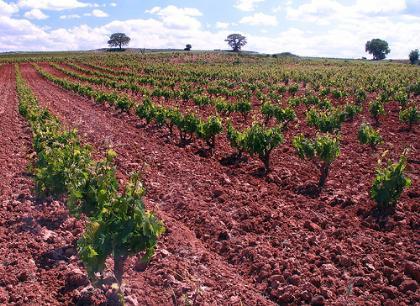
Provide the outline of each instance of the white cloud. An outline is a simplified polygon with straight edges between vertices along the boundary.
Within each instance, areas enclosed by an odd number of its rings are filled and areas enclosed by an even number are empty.
[[[226,22],[216,22],[216,25],[215,25],[217,29],[227,29],[230,25],[230,23]]]
[[[235,7],[240,10],[243,11],[253,11],[255,8],[256,4],[261,3],[259,2],[263,2],[266,0],[237,0],[236,3]]]
[[[196,17],[202,16],[202,13],[198,9],[194,8],[179,8],[175,6],[171,5],[164,8],[159,7],[155,7],[145,12],[153,15],[157,15],[164,25],[170,28],[183,29],[197,29],[201,28],[201,23]]]
[[[202,16],[202,14],[198,9],[194,8],[179,8],[173,5],[169,5],[168,7],[162,8],[158,6],[154,7],[150,10],[146,10],[147,13],[154,14],[164,17],[172,16],[177,15],[191,16],[193,17]]]
[[[278,24],[277,17],[271,15],[267,15],[263,13],[255,13],[254,15],[250,16],[243,17],[240,21],[241,24],[246,24],[254,26],[275,26]]]
[[[18,12],[19,10],[17,6],[13,3],[9,4],[1,0],[0,1],[0,16],[10,16],[13,14]]]
[[[61,15],[59,18],[63,20],[70,19],[77,19],[81,18],[81,16],[77,14],[71,14],[69,15]]]
[[[105,12],[99,9],[94,9],[93,11],[92,9],[91,16],[101,18],[108,17],[109,15]]]
[[[113,2],[112,1],[109,5],[109,6],[114,7],[118,6],[117,5],[117,3]]]
[[[407,5],[405,0],[370,0],[368,1],[364,0],[357,0],[355,6],[355,10],[360,12],[369,13],[381,13],[400,12],[406,9]]]
[[[29,18],[27,19],[42,20],[47,19],[49,16],[45,14],[39,9],[33,9],[29,11],[27,11],[24,15],[24,17]]]
[[[19,0],[17,3],[18,6],[22,8],[34,9],[53,10],[59,11],[62,10],[89,7],[93,5],[85,2],[81,2],[77,0]]]

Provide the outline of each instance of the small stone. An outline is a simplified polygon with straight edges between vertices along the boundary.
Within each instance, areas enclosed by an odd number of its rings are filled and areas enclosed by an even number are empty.
[[[294,296],[291,294],[287,292],[288,293],[285,293],[278,298],[278,302],[283,303],[287,303],[285,304],[292,303],[294,300]]]
[[[318,295],[314,296],[311,300],[311,305],[316,306],[321,306],[325,305],[325,298],[321,295]]]
[[[416,292],[418,286],[416,281],[414,280],[406,280],[402,282],[400,286],[400,291],[405,293],[409,291]]]
[[[323,264],[321,270],[322,268],[323,273],[328,276],[332,276],[336,273],[337,269],[334,265],[330,264]]]
[[[230,236],[228,232],[227,231],[223,231],[219,233],[218,239],[219,241],[222,240],[229,240],[230,238]]]
[[[168,250],[164,249],[162,249],[161,248],[160,253],[165,256],[169,256],[171,254]]]
[[[365,280],[363,277],[357,277],[359,278],[355,279],[354,284],[355,287],[361,287],[365,286],[366,281]]]
[[[23,282],[27,281],[29,276],[27,272],[25,271],[21,273],[20,273],[17,278],[19,278],[17,279],[21,282]]]
[[[338,255],[340,256],[336,256],[338,257],[338,261],[341,266],[345,267],[349,267],[353,265],[353,263],[352,259],[344,255]]]
[[[223,190],[219,189],[215,189],[213,192],[213,198],[217,198],[223,195]]]
[[[66,281],[66,285],[69,287],[73,288],[77,288],[83,286],[85,286],[89,284],[89,281],[87,277],[80,269],[76,268],[75,268],[67,274]]]
[[[126,296],[125,299],[128,305],[137,306],[139,305],[138,301],[135,297],[131,296]]]
[[[309,302],[311,299],[311,295],[309,291],[307,290],[305,290],[301,292],[300,295],[301,300],[306,301],[304,302]]]
[[[76,254],[76,250],[72,247],[68,247],[70,248],[66,248],[64,252],[64,255],[69,258],[70,257]]]
[[[288,283],[296,286],[299,285],[300,281],[300,277],[297,275],[293,275],[289,277],[288,276],[287,281]]]
[[[418,282],[420,282],[420,265],[416,263],[409,261],[407,261],[405,265],[404,272],[404,274],[412,278]]]
[[[396,287],[392,286],[382,287],[382,293],[386,294],[387,295],[386,298],[389,298],[394,299],[398,293],[398,291]]]
[[[311,231],[320,231],[321,229],[322,228],[318,225],[314,223],[307,220],[306,222],[305,220],[304,227],[307,229]]]

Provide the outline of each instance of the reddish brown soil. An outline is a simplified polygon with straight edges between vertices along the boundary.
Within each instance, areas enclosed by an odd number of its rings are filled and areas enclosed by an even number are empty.
[[[273,172],[266,180],[255,175],[261,163],[253,158],[241,165],[225,167],[218,160],[232,152],[225,139],[219,139],[216,156],[202,159],[196,153],[199,148],[195,145],[179,148],[163,129],[138,128],[138,119],[129,115],[121,115],[74,94],[62,90],[41,78],[30,65],[23,65],[22,72],[42,104],[46,106],[69,126],[78,128],[84,141],[93,145],[102,154],[110,145],[119,153],[118,166],[122,178],[132,171],[141,169],[149,192],[146,201],[149,208],[154,209],[167,225],[168,232],[160,242],[158,253],[145,272],[135,272],[130,261],[126,280],[128,295],[141,303],[168,304],[196,295],[198,304],[269,304],[273,302],[284,304],[299,304],[312,302],[370,304],[388,303],[398,305],[420,302],[418,289],[419,273],[418,259],[419,225],[419,164],[409,164],[408,171],[414,186],[402,196],[397,213],[382,226],[370,213],[373,203],[369,200],[368,193],[378,155],[357,142],[357,128],[368,116],[359,116],[356,121],[344,124],[342,135],[342,155],[333,165],[326,188],[319,197],[311,198],[295,191],[300,187],[317,178],[318,174],[312,165],[298,160],[288,142],[273,152],[272,162]],[[398,156],[407,145],[412,145],[410,159],[418,157],[417,131],[407,132],[399,128],[397,106],[391,103],[380,129],[387,143],[380,149],[390,149],[392,157]],[[314,133],[303,124],[299,124],[299,132]],[[289,131],[286,136],[288,141],[295,131]],[[77,296],[78,288],[67,294]]]
[[[16,95],[14,66],[6,65],[0,68],[1,79],[0,84],[0,136],[0,247],[0,305],[14,305],[37,304],[42,305],[59,304],[71,300],[71,296],[65,297],[66,292],[61,292],[65,286],[65,280],[71,269],[70,263],[77,263],[73,241],[83,228],[73,219],[68,217],[63,204],[58,202],[45,202],[37,201],[33,196],[33,183],[30,175],[27,170],[31,162],[32,151],[31,144],[31,131],[26,122],[18,113],[18,103]]]
[[[128,270],[125,276],[125,288],[130,300],[135,300],[141,304],[160,305],[171,303],[184,303],[194,300],[198,303],[221,304],[230,303],[237,306],[241,302],[254,305],[268,305],[273,304],[237,273],[234,268],[228,264],[217,254],[208,250],[206,245],[195,237],[194,232],[181,222],[160,208],[161,203],[152,198],[148,197],[147,202],[149,208],[154,210],[164,222],[168,231],[160,241],[157,254],[148,268],[143,272],[136,272],[133,268],[135,264],[135,259],[130,260],[127,265]],[[78,101],[79,97],[63,91],[47,94],[52,85],[40,78],[29,65],[25,65],[21,67],[23,74],[38,96],[42,105],[51,107],[54,100],[61,101],[65,98],[71,106],[67,111],[52,109],[68,127],[74,124],[69,120],[71,111],[77,110],[83,113],[86,112],[79,107],[88,107],[92,111],[92,105],[84,100]],[[128,168],[121,166],[123,179],[128,170],[139,170],[144,163],[135,157],[130,160],[122,158],[127,155],[120,150],[125,145],[108,132],[116,122],[112,121],[105,125],[98,125],[105,137],[101,139],[94,140],[95,135],[86,130],[82,128],[82,122],[85,118],[79,117],[76,125],[86,140],[93,144],[98,145],[98,151],[103,152],[112,143],[114,148],[120,153],[120,161],[129,164]],[[113,117],[108,112],[102,111],[97,118],[90,117],[89,124],[95,125],[107,120],[107,117]],[[40,80],[43,84],[40,88],[35,83]],[[153,194],[152,188],[149,188],[149,195]],[[122,134],[124,128],[120,126]],[[138,130],[131,126],[131,130]],[[55,86],[51,87],[56,90]]]

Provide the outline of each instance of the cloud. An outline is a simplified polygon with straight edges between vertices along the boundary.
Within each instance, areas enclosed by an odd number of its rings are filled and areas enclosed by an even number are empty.
[[[33,9],[29,11],[27,11],[24,15],[24,17],[29,18],[27,19],[42,20],[47,19],[49,16],[45,14],[39,9]]]
[[[175,6],[171,5],[163,8],[157,6],[145,12],[153,15],[157,15],[164,25],[170,28],[183,29],[197,29],[201,28],[201,23],[196,17],[202,16],[202,13],[198,9],[194,8],[179,8]]]
[[[59,11],[63,10],[79,8],[88,7],[92,6],[92,4],[78,1],[79,0],[20,0],[16,3],[18,7],[28,9],[33,9],[54,10]]]
[[[235,6],[238,9],[242,11],[252,11],[254,10],[257,3],[263,2],[266,0],[237,0]]]
[[[77,19],[81,18],[81,16],[77,14],[71,14],[69,15],[61,15],[59,18],[63,20],[70,19]]]
[[[109,5],[109,6],[114,7],[118,6],[117,5],[117,3],[113,2],[112,1]]]
[[[215,24],[216,29],[227,29],[230,25],[230,23],[226,22],[216,22],[216,26]]]
[[[94,9],[90,14],[92,15],[90,16],[101,18],[108,17],[109,15],[105,12],[99,9]]]
[[[191,16],[193,17],[202,16],[202,14],[198,9],[194,8],[179,8],[173,5],[169,5],[168,7],[162,8],[158,6],[154,7],[150,10],[146,10],[146,13],[155,14],[164,17],[172,16],[176,15]]]
[[[9,4],[1,0],[0,1],[0,16],[10,16],[13,14],[18,12],[19,10],[17,6],[13,3]]]
[[[357,0],[354,9],[359,12],[370,13],[375,13],[373,14],[382,13],[389,13],[394,12],[392,13],[400,12],[406,9],[407,5],[405,0],[371,0],[367,1],[363,0]]]
[[[243,17],[239,22],[242,24],[246,24],[254,26],[275,26],[278,24],[277,17],[271,15],[267,15],[263,13],[255,13],[254,15],[250,16]]]

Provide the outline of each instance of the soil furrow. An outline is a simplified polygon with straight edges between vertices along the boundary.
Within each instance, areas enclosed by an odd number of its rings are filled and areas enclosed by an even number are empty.
[[[125,179],[131,171],[142,171],[149,193],[145,200],[150,209],[154,209],[159,217],[163,219],[168,231],[159,243],[158,254],[145,272],[139,273],[131,269],[127,272],[126,281],[127,287],[134,297],[140,301],[145,301],[149,304],[166,304],[176,299],[178,303],[184,299],[194,299],[198,302],[220,304],[230,303],[234,304],[265,305],[273,304],[268,300],[244,278],[237,274],[235,270],[220,257],[199,240],[192,231],[181,222],[182,218],[173,214],[173,210],[162,206],[170,204],[159,198],[164,190],[176,193],[178,188],[181,192],[184,187],[185,182],[177,182],[175,177],[166,177],[163,183],[158,179],[168,173],[159,173],[157,178],[152,178],[151,172],[162,166],[164,162],[157,161],[165,156],[166,160],[175,154],[179,155],[183,154],[183,149],[170,145],[175,152],[160,152],[161,144],[147,140],[147,135],[140,136],[141,131],[126,123],[124,118],[118,118],[94,105],[88,100],[62,90],[41,78],[31,66],[25,63],[22,67],[22,74],[38,98],[41,105],[49,108],[66,126],[78,128],[82,139],[91,144],[96,148],[97,157],[111,146],[118,154],[117,166],[121,171],[121,179]],[[175,183],[171,185],[166,184],[167,179]],[[133,258],[128,265],[135,265]],[[156,189],[161,191],[155,194]],[[143,148],[147,145],[153,147]],[[176,168],[180,165],[172,165]]]
[[[72,224],[66,223],[67,227],[61,230],[56,227],[56,223],[61,224],[66,218],[67,214],[62,203],[56,202],[52,203],[37,201],[32,194],[34,185],[27,169],[30,165],[32,153],[31,131],[26,121],[18,114],[18,102],[16,93],[15,72],[13,65],[8,64],[0,68],[1,77],[0,86],[0,172],[1,176],[0,187],[0,304],[4,305],[17,304],[30,304],[57,305],[61,304],[60,299],[64,294],[59,292],[63,286],[66,273],[70,271],[70,256],[73,249],[72,244],[79,229]],[[56,257],[64,253],[68,246],[67,256],[62,256],[60,265]]]

